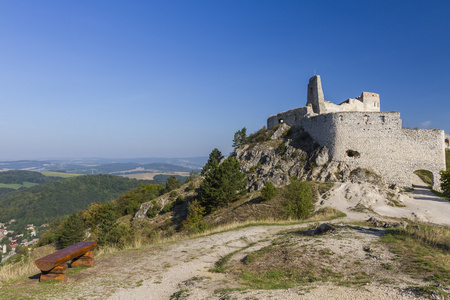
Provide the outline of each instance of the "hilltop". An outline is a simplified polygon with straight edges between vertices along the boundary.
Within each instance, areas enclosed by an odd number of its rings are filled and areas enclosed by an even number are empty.
[[[412,299],[423,297],[445,299],[450,291],[450,231],[449,227],[450,202],[433,194],[420,178],[411,173],[414,189],[408,189],[386,184],[379,175],[370,170],[337,162],[327,162],[327,150],[314,142],[310,135],[284,123],[269,130],[264,128],[237,143],[234,154],[225,159],[218,150],[212,152],[201,177],[191,176],[183,186],[173,177],[163,187],[141,185],[109,202],[92,206],[70,217],[90,234],[73,238],[96,240],[100,243],[95,267],[70,275],[68,284],[55,284],[50,287],[36,283],[34,276],[13,286],[5,286],[0,292],[0,296],[9,297],[13,292],[22,297],[59,297],[64,289],[64,298],[95,297],[115,299],[145,299],[150,295],[156,299],[246,299],[251,296],[260,299],[280,298],[289,299],[331,299],[337,295],[347,298]],[[52,228],[44,241],[55,242],[70,222],[63,222]],[[230,192],[221,188],[234,181],[231,195],[224,198],[220,194]],[[216,197],[215,206],[211,206],[210,197]],[[303,206],[306,200],[311,201],[312,206]]]

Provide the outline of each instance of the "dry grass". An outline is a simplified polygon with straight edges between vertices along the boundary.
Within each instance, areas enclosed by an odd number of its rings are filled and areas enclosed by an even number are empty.
[[[33,250],[29,257],[22,256],[21,260],[15,263],[11,263],[0,267],[0,284],[2,284],[10,282],[15,281],[21,278],[31,276],[41,272],[34,263],[35,259],[45,256],[55,251],[55,247],[51,245],[47,245]]]
[[[41,272],[36,266],[33,259],[26,258],[21,261],[16,263],[9,264],[0,268],[0,282],[1,284],[12,282],[22,278],[26,276],[26,277],[31,276],[35,274]]]
[[[437,226],[422,224],[418,224],[413,226],[409,226],[405,229],[397,230],[396,234],[409,237],[417,241],[433,247],[439,248],[445,251],[450,252],[450,228],[445,226]]]

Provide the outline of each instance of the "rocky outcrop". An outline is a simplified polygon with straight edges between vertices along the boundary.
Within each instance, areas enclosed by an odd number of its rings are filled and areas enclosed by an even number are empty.
[[[248,174],[248,183],[247,187],[249,191],[259,190],[263,187],[265,182],[270,181],[276,186],[282,186],[288,184],[290,176],[295,176],[303,180],[332,181],[344,180],[350,177],[351,171],[345,163],[337,162],[330,162],[329,157],[328,148],[319,146],[306,132],[299,128],[292,128],[286,124],[282,124],[271,133],[268,141],[244,145],[235,151],[235,158],[239,161],[244,172]]]

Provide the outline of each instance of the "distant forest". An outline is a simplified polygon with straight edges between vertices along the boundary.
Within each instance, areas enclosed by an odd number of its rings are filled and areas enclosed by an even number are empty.
[[[18,190],[8,194],[0,195],[0,222],[6,222],[13,218],[17,220],[18,225],[24,225],[31,223],[38,225],[48,222],[58,217],[76,212],[82,209],[86,209],[90,203],[105,202],[116,198],[123,193],[132,189],[143,183],[154,183],[149,181],[131,179],[110,175],[85,175],[48,182],[22,190]],[[14,176],[10,177],[6,176],[7,180],[14,181]],[[37,174],[35,178],[40,178],[40,173],[30,172]],[[26,178],[33,180],[30,176]]]
[[[61,177],[46,176],[38,172],[31,171],[17,170],[8,171],[0,172],[0,183],[7,184],[22,184],[25,182],[40,184],[53,181],[61,179]]]

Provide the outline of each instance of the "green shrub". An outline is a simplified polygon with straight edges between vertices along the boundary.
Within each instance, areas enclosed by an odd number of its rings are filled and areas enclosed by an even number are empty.
[[[183,195],[180,195],[180,197],[179,195],[175,201],[175,205],[179,205],[183,204],[185,199]]]
[[[162,213],[164,214],[170,212],[173,208],[173,203],[167,203],[162,209]]]
[[[176,191],[172,191],[169,195],[170,198],[174,198],[178,196],[178,193]]]
[[[146,217],[152,218],[156,216],[158,212],[152,208],[149,208],[147,211],[146,215],[148,216]]]
[[[210,228],[209,223],[202,221],[204,215],[205,215],[206,211],[205,207],[202,206],[198,200],[195,199],[189,203],[187,216],[186,217],[182,224],[182,229],[188,231],[192,233],[197,233],[202,232]]]
[[[195,190],[195,186],[193,182],[190,182],[189,187],[188,185],[188,190],[191,191]]]
[[[448,171],[442,171],[440,172],[441,178],[441,187],[443,191],[444,196],[449,197],[450,197],[450,170]]]
[[[265,126],[264,127],[257,131],[256,133],[250,134],[248,138],[247,139],[247,143],[251,143],[262,142],[270,140],[270,136]]]
[[[287,137],[289,137],[290,136],[292,132],[291,128],[289,128],[284,132],[284,136]]]
[[[291,217],[300,219],[308,217],[314,209],[313,199],[314,199],[310,184],[307,182],[303,182],[295,178],[291,178],[291,182],[286,188],[283,194],[284,201],[283,202],[283,207],[287,215]]]
[[[148,216],[146,217],[152,218],[156,216],[159,212],[161,210],[161,206],[157,204],[155,200],[153,200],[152,203],[152,207],[149,208],[146,215]]]
[[[285,142],[284,144],[283,142],[279,144],[277,148],[277,151],[279,155],[284,155],[286,151],[286,147]]]
[[[271,200],[276,196],[277,192],[277,188],[270,182],[265,182],[264,188],[261,191],[261,197],[263,201],[267,201]]]

